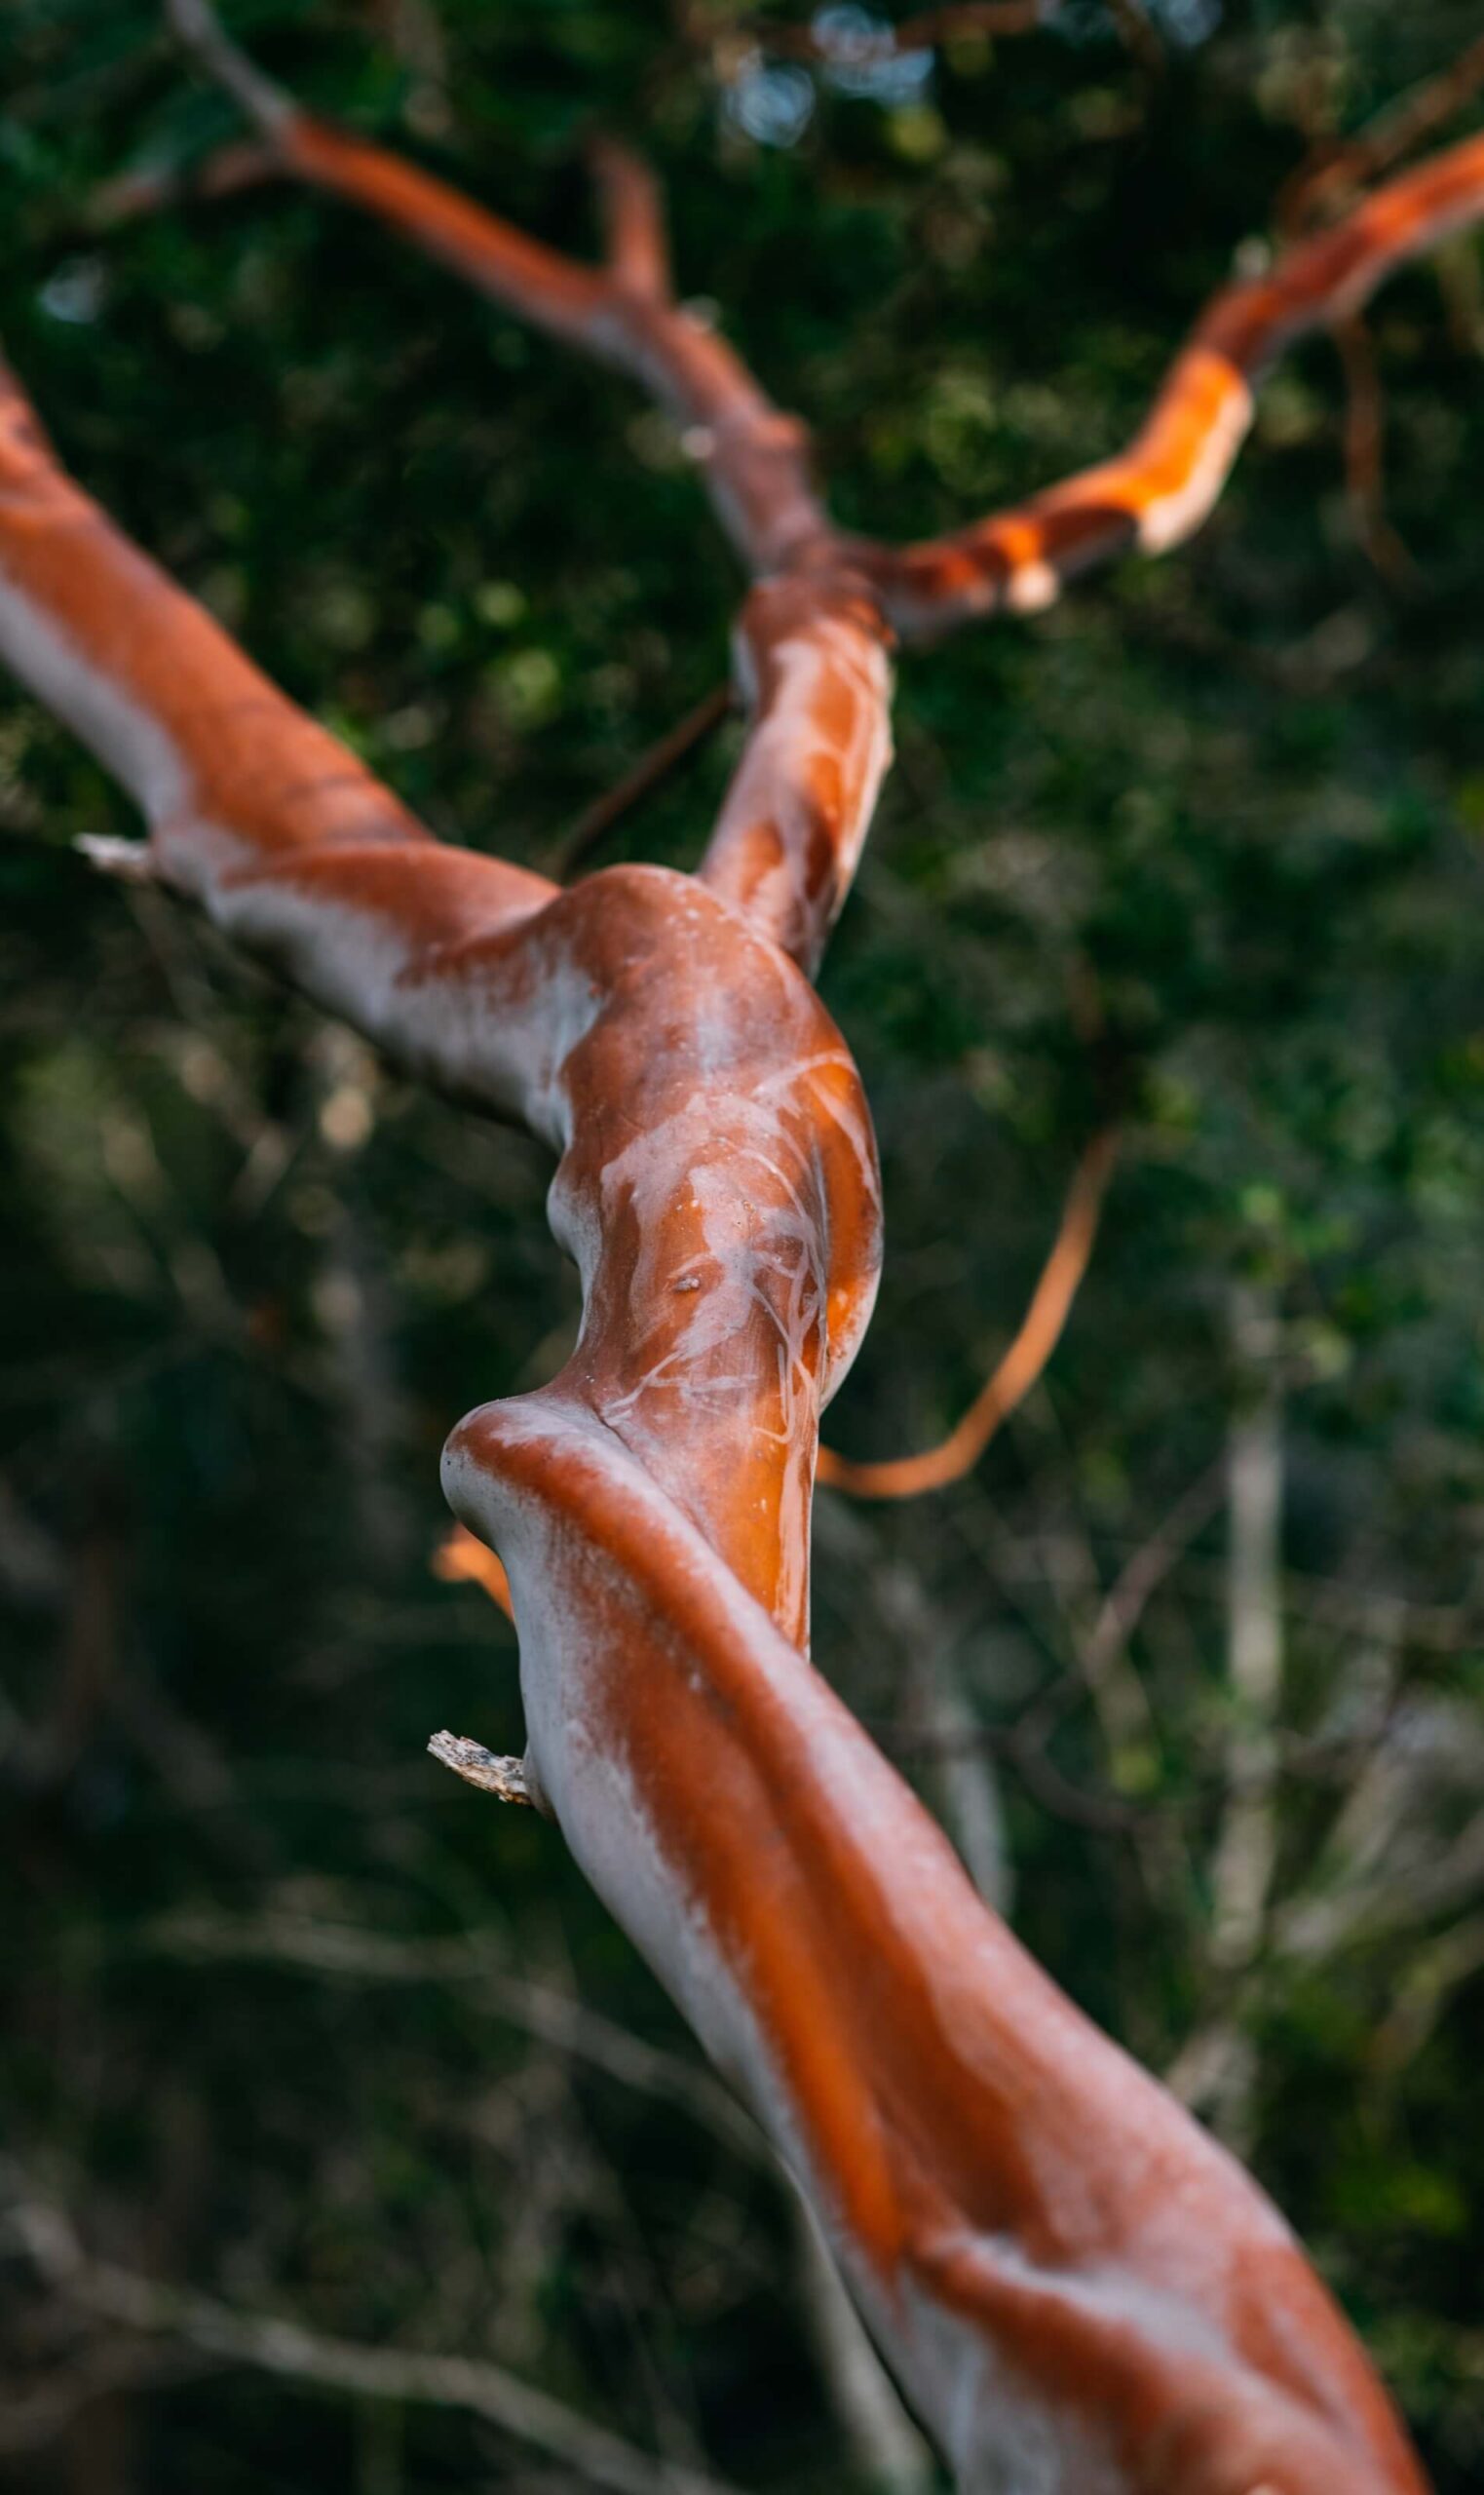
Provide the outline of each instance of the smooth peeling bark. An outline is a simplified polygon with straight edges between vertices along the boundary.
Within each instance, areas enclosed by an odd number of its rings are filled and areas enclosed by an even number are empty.
[[[515,956],[541,946],[556,1074],[542,1097],[541,1129],[562,1151],[548,1203],[554,1231],[579,1266],[586,1302],[579,1345],[545,1397],[601,1430],[600,1443],[637,1462],[788,1640],[807,1639],[810,1506],[820,1410],[853,1361],[874,1302],[881,1249],[879,1178],[868,1108],[846,1045],[806,980],[786,957],[695,881],[657,867],[611,867],[560,897],[510,948]],[[507,948],[476,942],[438,974],[476,990]],[[501,1047],[504,1001],[492,999],[491,1048]]]
[[[0,494],[5,645],[19,671],[133,787],[151,823],[150,866],[251,949],[452,1095],[524,1121],[559,1154],[552,1218],[582,1271],[586,1313],[577,1352],[548,1389],[473,1412],[449,1440],[452,1504],[507,1562],[520,1634],[533,1772],[580,1861],[804,2180],[870,2322],[969,2488],[1058,2495],[1415,2495],[1424,2481],[1361,2352],[1263,2195],[1186,2115],[1054,1989],[972,1891],[942,1836],[807,1662],[808,1515],[819,1412],[861,1338],[879,1268],[879,1205],[869,1121],[849,1053],[803,977],[847,888],[886,756],[887,615],[925,634],[994,603],[1035,603],[1077,561],[1130,538],[1172,544],[1209,507],[1246,422],[1248,379],[1278,342],[1484,205],[1484,167],[1465,149],[1379,193],[1357,219],[1212,307],[1130,455],[946,547],[894,555],[831,537],[808,483],[801,428],[778,412],[704,324],[669,305],[652,198],[610,169],[612,267],[582,272],[367,144],[309,125],[232,53],[215,60],[290,168],[366,206],[544,326],[636,372],[694,429],[693,451],[759,586],[740,631],[755,719],[701,881],[651,868],[617,868],[558,896],[540,877],[433,844],[396,800],[296,710],[66,482],[17,414]]]
[[[791,1637],[806,1635],[809,1505],[821,1398],[853,1358],[873,1302],[880,1258],[879,1182],[868,1111],[847,1048],[800,971],[732,908],[690,878],[647,865],[610,869],[564,893],[521,868],[438,843],[346,749],[277,692],[202,609],[136,551],[59,468],[13,376],[0,395],[0,651],[137,798],[151,834],[127,863],[197,903],[233,941],[375,1040],[398,1064],[470,1106],[520,1120],[561,1154],[551,1202],[554,1227],[584,1275],[590,1319],[566,1382],[656,1468]]]
[[[1038,1975],[973,1895],[943,1839],[803,1660],[808,1500],[819,1402],[861,1333],[876,1275],[876,1202],[869,1132],[850,1060],[797,970],[715,898],[660,869],[615,868],[505,929],[447,937],[439,851],[411,844],[438,897],[437,942],[401,935],[429,923],[400,850],[356,843],[244,868],[208,852],[194,890],[217,922],[459,1095],[516,1109],[562,1149],[552,1215],[584,1270],[589,1304],[578,1354],[550,1390],[475,1415],[454,1435],[447,1473],[455,1507],[506,1558],[519,1626],[533,1774],[584,1866],[809,2185],[865,2311],[970,2487],[1035,2460],[1046,2485],[1157,2488],[1189,2396],[1191,2313],[1200,2314],[1216,2452],[1199,2418],[1179,2430],[1183,2488],[1227,2495],[1232,2417],[1283,2495],[1320,2495],[1343,2464],[1357,2490],[1417,2484],[1367,2450],[1364,2367],[1255,2190]],[[1320,2404],[1275,2396],[1251,2346],[1238,2282],[1276,2265],[1293,2302],[1309,2296],[1305,2361]],[[1324,2457],[1296,2476],[1291,2456],[1307,2437]]]
[[[737,673],[750,716],[750,733],[697,875],[813,975],[850,888],[891,756],[891,633],[865,582],[847,571],[773,578],[754,589],[743,605],[736,633]]]
[[[339,778],[322,788],[330,836],[317,849],[301,813],[285,846],[252,778],[214,787],[211,824],[167,808],[149,849],[222,927],[453,1094],[521,1117],[559,1151],[552,1222],[583,1272],[586,1316],[577,1352],[550,1388],[474,1412],[449,1441],[452,1504],[507,1561],[520,1634],[532,1774],[588,1874],[751,2102],[812,2196],[870,2323],[969,2487],[1042,2485],[1061,2495],[1245,2495],[1262,2483],[1280,2495],[1414,2495],[1421,2482],[1364,2360],[1263,2196],[1177,2107],[1062,1998],[977,1898],[938,1830],[806,1661],[808,1511],[818,1413],[864,1331],[880,1260],[877,1180],[868,1118],[850,1056],[798,968],[721,899],[669,870],[625,866],[513,909],[501,868],[417,837],[337,839]],[[144,602],[109,617],[118,651],[147,640],[160,582],[102,523],[78,539],[74,559]],[[27,538],[25,492],[0,506],[0,555]]]
[[[533,1775],[587,1874],[638,1943],[716,2060],[747,2096],[818,2208],[860,2308],[967,2488],[1106,2495],[1417,2495],[1424,2483],[1366,2361],[1275,2212],[1228,2155],[1058,1993],[978,1898],[943,1836],[847,1711],[647,1473],[557,1384],[470,1415],[448,1443],[444,1481],[457,1514],[504,1554],[514,1595]]]
[[[287,931],[296,908],[320,929],[300,982],[336,1010],[364,1011],[377,956],[390,979],[411,956],[479,923],[508,925],[539,908],[554,889],[542,878],[500,861],[443,848],[343,745],[278,692],[206,611],[139,552],[60,468],[15,375],[0,363],[0,654],[23,683],[92,749],[137,802],[152,836],[132,864],[208,907],[230,935],[294,949]],[[338,936],[329,935],[336,897],[343,907]]]

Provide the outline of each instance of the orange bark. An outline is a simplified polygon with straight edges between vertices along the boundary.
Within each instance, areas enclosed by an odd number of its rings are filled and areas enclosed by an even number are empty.
[[[550,1386],[472,1411],[449,1439],[443,1476],[453,1510],[508,1572],[529,1732],[527,1770],[583,1866],[755,2109],[811,2196],[864,2314],[966,2486],[1131,2495],[1420,2495],[1418,2465],[1353,2338],[1265,2197],[1166,2093],[1081,2016],[976,1896],[940,1833],[807,1659],[809,1524],[820,1412],[861,1341],[880,1266],[879,1183],[868,1111],[850,1054],[807,978],[848,887],[887,756],[890,636],[1043,600],[1077,566],[1124,543],[1173,544],[1210,508],[1247,422],[1249,383],[1288,337],[1355,305],[1396,261],[1484,211],[1484,140],[1406,175],[1211,306],[1127,454],[951,540],[900,554],[834,533],[807,477],[804,441],[714,333],[670,300],[654,196],[628,158],[606,156],[612,263],[592,271],[561,258],[381,150],[306,120],[228,47],[197,0],[174,0],[208,64],[239,94],[285,168],[361,204],[546,327],[634,371],[694,432],[697,462],[755,581],[739,628],[740,672],[754,723],[700,874],[617,866],[560,892],[537,875],[436,843],[372,777],[282,697],[57,469],[14,384],[0,406],[0,649],[135,793],[150,826],[143,866],[410,1070],[476,1108],[523,1121],[558,1154],[551,1213],[584,1284],[581,1340]],[[1036,1324],[1054,1333],[1102,1177],[1095,1164]]]

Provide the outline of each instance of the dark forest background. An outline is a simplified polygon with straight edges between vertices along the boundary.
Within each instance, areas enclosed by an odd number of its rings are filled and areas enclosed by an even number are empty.
[[[1454,246],[1380,298],[1371,326],[1387,419],[1385,520],[1347,488],[1346,388],[1332,342],[1316,339],[1282,366],[1219,514],[1194,546],[1089,580],[1050,614],[966,634],[901,664],[899,756],[822,990],[857,1053],[879,1125],[890,1262],[869,1344],[829,1419],[835,1444],[886,1455],[928,1443],[957,1416],[1023,1311],[1079,1152],[1115,1108],[1126,1136],[1092,1273],[1046,1378],[960,1487],[899,1510],[821,1498],[818,1656],[1069,1992],[1181,2091],[1252,2161],[1354,2318],[1404,2402],[1443,2495],[1484,2474],[1484,286],[1476,242]],[[548,1168],[535,1147],[398,1083],[160,898],[108,885],[69,846],[136,827],[114,789],[59,727],[7,687],[0,703],[0,2485],[73,2495],[429,2495],[625,2482],[620,2463],[417,2369],[408,2352],[499,2368],[654,2459],[738,2487],[904,2489],[932,2481],[854,2345],[786,2190],[546,1824],[470,1792],[424,1756],[435,1729],[519,1748],[514,1636],[483,1596],[434,1577],[445,1432],[475,1402],[539,1383],[564,1356],[577,1309],[542,1214]],[[90,219],[95,187],[133,164],[182,166],[235,132],[141,0],[12,0],[0,19],[0,330],[77,475],[436,828],[547,865],[584,809],[723,674],[738,580],[661,416],[345,210],[288,187],[185,205],[112,232]],[[836,80],[770,56],[723,4],[682,17],[636,0],[251,0],[229,13],[259,58],[314,102],[552,238],[587,249],[582,140],[597,125],[637,140],[666,182],[682,281],[815,428],[835,513],[905,536],[957,521],[1100,454],[1134,425],[1175,341],[1288,180],[1331,137],[1442,66],[1480,31],[1470,0],[1071,0],[1053,29]],[[717,803],[737,728],[627,818],[605,852],[687,864]]]

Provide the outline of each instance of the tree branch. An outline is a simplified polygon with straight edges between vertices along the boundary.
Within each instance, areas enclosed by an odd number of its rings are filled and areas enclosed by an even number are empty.
[[[369,2399],[467,2411],[556,2458],[586,2481],[623,2495],[737,2495],[720,2479],[642,2451],[493,2362],[350,2341],[316,2332],[284,2316],[252,2312],[89,2256],[68,2217],[48,2201],[20,2198],[5,2214],[6,2228],[50,2288],[79,2308],[125,2329],[176,2342],[225,2363],[262,2371],[316,2389]]]
[[[844,559],[810,478],[807,429],[776,407],[708,321],[671,297],[658,199],[647,172],[610,142],[595,151],[609,235],[610,266],[598,271],[560,255],[385,150],[313,120],[252,69],[222,32],[206,0],[168,0],[172,22],[208,73],[242,101],[287,170],[362,207],[534,326],[625,370],[653,393],[677,422],[723,525],[759,584],[738,629],[739,678],[758,709],[746,751],[700,874],[810,971],[847,893],[889,754],[887,633],[868,587]]]
[[[410,979],[414,970],[471,928],[514,931],[555,889],[523,869],[439,845],[357,758],[269,683],[206,612],[142,556],[60,469],[14,374],[0,365],[0,657],[97,755],[137,800],[151,831],[147,851],[110,842],[89,844],[94,862],[110,872],[153,876],[203,907],[227,934],[424,1074],[459,1088],[458,1047]]]
[[[553,250],[391,152],[316,120],[261,76],[226,37],[206,0],[167,0],[171,22],[208,76],[234,95],[279,156],[284,170],[364,209],[532,326],[628,372],[661,401],[689,439],[719,516],[749,569],[770,570],[828,530],[810,480],[807,434],[797,421],[781,414],[702,315],[672,300],[658,198],[648,173],[623,149],[604,141],[594,152],[608,230],[610,258],[606,268],[591,268]]]
[[[888,613],[923,636],[991,607],[1043,603],[1078,564],[1126,542],[1172,545],[1210,508],[1248,420],[1251,380],[1288,338],[1357,304],[1389,268],[1484,209],[1484,140],[1410,173],[1210,308],[1128,455],[954,540],[898,554],[832,532],[808,478],[805,439],[697,315],[668,301],[652,205],[622,173],[612,219],[621,273],[569,261],[378,149],[310,120],[236,54],[199,0],[175,0],[175,19],[291,171],[367,208],[542,327],[633,373],[677,416],[755,586],[738,636],[755,724],[700,878],[616,867],[562,893],[499,862],[443,849],[263,680],[13,425],[0,539],[13,583],[0,613],[14,664],[141,796],[162,879],[202,902],[225,931],[461,1100],[524,1122],[558,1153],[552,1220],[581,1267],[585,1310],[578,1349],[548,1387],[469,1413],[444,1450],[449,1504],[508,1568],[518,1614],[530,1760],[575,1855],[804,2180],[857,2301],[968,2483],[1006,2479],[1033,2448],[1067,2488],[1094,2470],[1140,2495],[1283,2487],[1286,2495],[1415,2495],[1420,2482],[1398,2426],[1344,2325],[1258,2190],[1051,1985],[979,1899],[943,1837],[807,1660],[809,1526],[818,1417],[862,1338],[880,1267],[879,1179],[865,1100],[846,1047],[804,978],[847,887],[886,758]]]
[[[559,882],[569,881],[622,817],[671,775],[678,765],[708,739],[734,707],[731,684],[725,681],[714,687],[673,727],[661,737],[612,787],[593,800],[579,818],[557,855],[553,870]]]
[[[673,306],[673,288],[663,203],[653,173],[642,160],[611,138],[600,137],[590,144],[589,160],[598,187],[604,224],[608,266],[614,281],[641,300],[660,306]]]
[[[1364,197],[1325,233],[1291,243],[1265,277],[1236,282],[1216,295],[1175,362],[1145,424],[1123,453],[953,534],[898,550],[834,531],[809,479],[805,429],[771,403],[729,349],[682,305],[628,295],[608,275],[561,257],[385,151],[311,120],[245,63],[229,78],[226,57],[242,61],[202,0],[168,0],[175,22],[209,73],[239,96],[290,170],[367,208],[533,324],[626,368],[657,395],[686,430],[720,517],[755,576],[775,569],[853,575],[856,595],[875,596],[903,639],[934,639],[957,625],[997,612],[1033,612],[1052,602],[1070,578],[1133,547],[1160,554],[1195,533],[1218,500],[1251,422],[1254,387],[1283,350],[1306,332],[1353,315],[1397,265],[1426,253],[1484,215],[1484,137],[1467,140]],[[1429,89],[1401,128],[1371,142],[1383,162],[1442,114]],[[1472,48],[1440,85],[1451,111],[1484,75]],[[652,232],[645,255],[655,257],[653,201],[632,211]]]
[[[1355,314],[1394,268],[1432,250],[1484,215],[1484,137],[1475,137],[1401,175],[1364,199],[1331,228],[1283,250],[1266,276],[1236,282],[1215,296],[1173,365],[1147,419],[1124,452],[961,531],[897,552],[853,541],[850,551],[903,637],[930,637],[979,615],[1037,611],[1052,602],[1074,576],[1129,549],[1161,554],[1197,532],[1218,500],[1252,421],[1254,388],[1281,352],[1306,333]]]
[[[971,1471],[1004,1421],[1036,1384],[1059,1340],[1094,1248],[1105,1192],[1117,1158],[1119,1137],[1111,1128],[1092,1138],[1075,1171],[1056,1238],[1019,1329],[1004,1357],[952,1432],[934,1447],[915,1456],[873,1462],[852,1461],[821,1445],[818,1479],[856,1497],[881,1500],[906,1499],[950,1485]]]
[[[827,938],[848,894],[891,756],[889,634],[863,582],[849,574],[761,581],[744,603],[736,634],[738,670],[752,714],[744,749],[698,871],[699,879],[742,911],[812,976],[818,968]]]

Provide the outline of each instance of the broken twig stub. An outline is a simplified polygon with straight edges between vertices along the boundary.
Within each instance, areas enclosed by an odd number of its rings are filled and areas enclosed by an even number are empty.
[[[517,1757],[495,1754],[475,1741],[443,1730],[429,1738],[428,1752],[464,1781],[508,1802],[535,1808],[534,1796],[528,1785],[523,1762]]]

